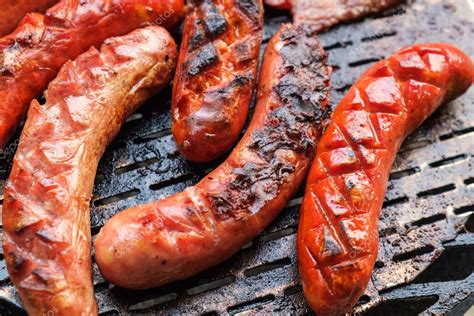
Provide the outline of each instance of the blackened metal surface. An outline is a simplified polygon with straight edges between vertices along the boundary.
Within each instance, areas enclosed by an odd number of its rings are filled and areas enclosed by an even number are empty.
[[[406,141],[394,165],[381,218],[379,255],[371,282],[354,313],[393,315],[397,314],[440,313],[462,314],[473,300],[474,278],[474,176],[474,87],[465,95],[440,109]],[[129,291],[115,287],[106,282],[94,266],[96,292],[100,313],[142,314],[147,313],[213,313],[224,314],[266,312],[309,313],[299,285],[296,262],[295,239],[299,207],[303,190],[296,196],[273,224],[261,235],[226,262],[185,281],[146,291]],[[101,161],[92,199],[92,234],[96,234],[105,221],[120,210],[178,192],[195,183],[221,161],[210,164],[195,164],[185,161],[179,154],[170,132],[169,102],[170,90],[152,100],[128,121]],[[333,69],[332,106],[336,105],[355,80],[374,62],[390,55],[401,47],[418,42],[446,41],[455,44],[474,57],[474,28],[469,0],[414,0],[382,14],[334,28],[320,37],[330,55],[329,59]],[[17,295],[8,278],[2,254],[0,258],[0,315],[24,313]],[[17,142],[16,138],[0,154],[0,179],[2,186],[8,175]],[[267,12],[264,37],[266,43],[282,22],[289,21],[289,17],[279,12]]]

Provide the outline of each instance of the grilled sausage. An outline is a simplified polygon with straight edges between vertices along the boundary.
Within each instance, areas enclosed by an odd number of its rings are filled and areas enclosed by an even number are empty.
[[[158,286],[172,281],[186,278],[228,258],[263,230],[281,210],[299,187],[307,173],[328,107],[328,100],[330,68],[327,63],[327,58],[314,33],[305,28],[296,28],[291,25],[284,25],[270,42],[266,50],[260,78],[255,114],[246,133],[226,161],[196,185],[174,195],[150,204],[138,206],[121,212],[113,217],[102,229],[95,242],[95,257],[101,271],[108,280],[123,287],[140,289]]]
[[[62,0],[56,5],[47,11],[46,15],[36,14],[28,15],[14,33],[0,39],[0,149],[3,148],[15,129],[26,113],[31,100],[41,94],[66,61],[75,58],[93,45],[97,47],[108,37],[123,35],[145,24],[154,23],[170,28],[177,24],[183,13],[183,0],[114,0],[106,1],[88,0],[76,1]]]
[[[294,0],[265,0],[265,4],[275,9],[284,10],[291,10],[292,8],[292,1]]]
[[[321,139],[308,179],[301,211],[298,235],[298,259],[303,288],[307,300],[318,315],[331,315],[347,313],[357,301],[367,285],[377,256],[378,244],[378,220],[392,163],[403,140],[441,104],[459,96],[471,86],[474,76],[474,70],[470,58],[454,47],[446,44],[421,44],[403,49],[389,58],[374,65],[352,87],[336,108],[329,125]]]
[[[264,4],[272,9],[281,10],[291,10],[293,6],[293,1],[295,0],[264,0]]]
[[[247,117],[249,106],[256,82],[260,44],[262,39],[263,17],[263,9],[262,0],[189,0],[190,10],[185,20],[179,60],[174,82],[172,102],[172,130],[175,140],[182,155],[191,160],[200,162],[213,160],[230,149],[239,136]]]
[[[0,37],[10,33],[14,30],[23,17],[27,14],[31,12],[43,12],[57,2],[57,0],[0,0]]]
[[[404,2],[404,0],[329,0],[266,0],[266,4],[278,9],[283,9],[292,10],[293,20],[296,25],[304,23],[310,24],[318,31],[323,31],[339,23],[350,21],[375,13],[383,11]]]
[[[11,174],[6,187],[3,209],[3,245],[6,262],[11,279],[17,288],[27,311],[32,315],[89,315],[97,313],[92,283],[90,251],[91,244],[89,206],[97,164],[106,146],[117,133],[125,119],[149,97],[165,86],[172,78],[178,55],[176,44],[166,30],[156,25],[133,32],[125,36],[105,40],[100,52],[93,48],[81,55],[73,62],[67,62],[47,89],[45,106],[33,100],[14,160]]]

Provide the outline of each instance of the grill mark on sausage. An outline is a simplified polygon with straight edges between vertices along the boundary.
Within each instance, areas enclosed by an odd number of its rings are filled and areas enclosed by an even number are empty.
[[[235,0],[235,3],[240,10],[244,13],[245,13],[247,17],[251,19],[253,22],[258,23],[259,10],[259,6],[256,1],[257,0]]]
[[[191,2],[191,5],[195,6],[197,11],[199,18],[195,19],[192,33],[190,37],[189,46],[188,51],[193,51],[206,43],[216,38],[228,29],[228,23],[224,15],[221,14],[215,4],[209,0],[203,0]]]
[[[224,32],[227,28],[227,22],[225,18],[219,11],[215,5],[209,0],[204,0],[202,7],[203,13],[203,20],[207,30],[210,38],[213,38]]]
[[[251,213],[256,213],[268,201],[277,196],[280,185],[296,170],[293,165],[278,155],[277,151],[288,150],[299,155],[303,155],[311,160],[314,150],[314,135],[309,135],[306,131],[315,129],[321,134],[322,122],[328,115],[327,107],[322,103],[328,100],[326,96],[328,87],[329,75],[325,66],[327,62],[327,54],[322,51],[317,43],[315,35],[309,28],[300,28],[287,28],[281,35],[281,40],[286,42],[280,50],[286,72],[272,91],[283,105],[270,112],[262,128],[253,132],[248,149],[262,159],[265,163],[247,163],[242,167],[233,169],[235,178],[220,194],[210,197],[215,208],[217,215],[222,219],[230,217],[239,218],[240,214],[234,214],[235,210],[245,210]]]
[[[188,64],[187,68],[187,72],[190,76],[194,76],[200,73],[204,69],[209,66],[217,62],[218,58],[217,51],[212,43],[208,43],[199,50],[198,51],[195,56]]]

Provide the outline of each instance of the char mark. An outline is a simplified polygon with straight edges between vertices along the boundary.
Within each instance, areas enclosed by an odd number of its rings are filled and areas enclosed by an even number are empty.
[[[199,49],[195,55],[188,64],[187,68],[187,72],[190,76],[194,76],[200,73],[204,69],[209,66],[217,62],[218,58],[217,52],[215,48],[212,43],[208,43],[200,49]]]
[[[260,11],[261,9],[258,0],[235,0],[235,2],[238,8],[250,19],[256,24],[260,24],[259,21]]]
[[[260,128],[252,132],[250,143],[247,148],[264,161],[259,164],[248,162],[242,167],[233,169],[234,179],[218,194],[210,197],[217,216],[223,219],[231,217],[238,219],[247,213],[255,214],[279,194],[284,183],[291,180],[296,170],[294,165],[285,159],[285,155],[277,152],[284,150],[291,151],[309,162],[313,157],[317,141],[327,117],[330,69],[328,64],[326,55],[320,46],[314,33],[307,29],[290,26],[285,26],[280,38],[283,45],[279,52],[284,62],[284,74],[273,88],[273,94],[280,100],[280,105],[270,112]]]
[[[208,34],[211,39],[215,37],[224,32],[227,28],[227,22],[224,16],[222,15],[214,4],[214,3],[209,0],[204,0],[202,7],[203,14],[203,18]]]
[[[228,24],[224,16],[219,11],[212,1],[208,0],[197,2],[192,2],[191,5],[194,6],[198,16],[195,20],[191,31],[192,33],[190,40],[189,47],[191,51],[214,39],[227,30]]]

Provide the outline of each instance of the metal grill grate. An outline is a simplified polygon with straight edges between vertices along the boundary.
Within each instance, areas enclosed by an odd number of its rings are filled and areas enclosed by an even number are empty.
[[[467,94],[437,112],[405,142],[394,166],[381,219],[379,257],[369,286],[354,312],[372,314],[463,313],[474,301],[474,219],[471,215],[474,209],[474,88]],[[303,297],[297,274],[295,241],[299,206],[301,202],[302,189],[273,224],[262,234],[226,262],[193,278],[156,289],[144,291],[129,291],[115,287],[104,280],[94,264],[95,287],[101,313],[193,313],[206,314],[272,312],[306,313],[310,311]],[[119,210],[169,195],[195,183],[220,162],[205,165],[189,163],[180,157],[170,132],[169,90],[150,102],[130,118],[101,161],[92,200],[92,234],[96,235],[104,222]],[[336,105],[351,85],[370,64],[391,54],[403,46],[422,41],[447,41],[455,44],[474,57],[474,28],[469,0],[416,0],[385,13],[354,23],[340,26],[322,35],[321,40],[330,54],[330,62],[334,67],[332,104]],[[0,314],[24,313],[17,295],[8,278],[2,253],[0,264]],[[289,21],[289,17],[277,12],[267,12],[264,42],[268,40],[282,22]],[[9,172],[16,141],[13,141],[0,158],[0,177],[3,185]]]

